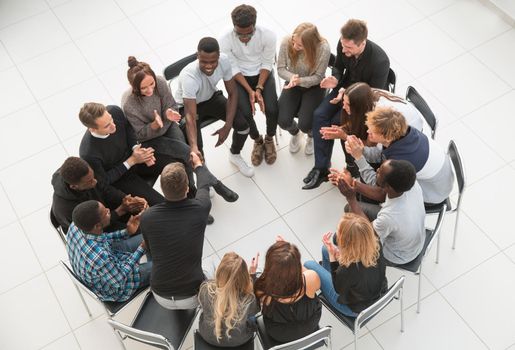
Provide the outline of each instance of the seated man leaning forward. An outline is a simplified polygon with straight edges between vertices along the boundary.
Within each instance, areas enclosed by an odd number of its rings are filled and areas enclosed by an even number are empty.
[[[97,200],[111,210],[111,216],[110,223],[106,230],[111,231],[125,228],[130,214],[137,214],[148,207],[146,200],[140,197],[134,197],[130,195],[126,195],[119,190],[102,182],[98,182],[92,169],[87,162],[80,158],[76,157],[68,157],[59,169],[53,174],[51,182],[54,190],[52,205],[52,211],[57,221],[65,233],[72,221],[72,212],[77,205],[88,200]]]
[[[359,202],[356,198],[356,191],[362,184],[351,177],[349,172],[340,173],[331,168],[330,180],[333,184],[337,185],[341,193],[346,197],[349,205],[344,209],[367,218],[371,221],[374,229],[383,244],[383,253],[388,265],[393,266],[407,263],[416,258],[423,248],[425,237],[425,228],[424,224],[425,214],[422,191],[416,180],[415,168],[410,162],[402,160],[386,160],[377,171],[377,184],[386,194],[386,200],[381,205]]]
[[[179,85],[176,94],[177,103],[185,105],[178,111],[185,116],[187,141],[192,151],[196,153],[202,158],[203,150],[203,142],[200,126],[205,119],[214,118],[225,121],[224,126],[215,131],[212,135],[218,135],[218,140],[215,147],[219,146],[225,142],[232,128],[232,143],[230,148],[229,161],[238,168],[244,176],[250,177],[254,176],[254,168],[246,163],[240,154],[250,130],[248,124],[238,106],[238,92],[230,60],[225,54],[221,53],[217,39],[206,37],[200,40],[197,49],[197,60],[187,65],[180,73],[178,81]],[[222,79],[228,96],[224,97],[222,91],[218,90],[217,85]]]
[[[102,301],[113,301],[122,302],[128,300],[136,290],[149,284],[152,262],[138,263],[145,252],[145,244],[142,240],[141,235],[134,235],[139,225],[139,216],[132,216],[127,223],[127,229],[113,232],[105,233],[104,228],[110,223],[110,210],[101,203],[94,200],[88,200],[76,206],[72,215],[73,220],[67,234],[67,250],[70,262],[74,271],[85,285],[89,287]]]
[[[197,190],[195,198],[188,198],[188,178],[183,164],[178,162],[168,164],[161,173],[161,187],[166,201],[149,208],[141,217],[141,228],[143,235],[153,259],[151,287],[156,300],[159,304],[168,309],[190,309],[198,306],[197,294],[201,284],[205,279],[201,264],[206,223],[211,206],[208,190],[211,175],[203,165],[196,152],[191,152],[192,165],[197,177]]]

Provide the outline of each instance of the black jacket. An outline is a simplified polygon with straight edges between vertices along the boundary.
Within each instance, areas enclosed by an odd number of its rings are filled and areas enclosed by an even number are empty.
[[[69,185],[64,181],[60,174],[59,169],[53,174],[51,183],[54,189],[52,207],[52,212],[63,229],[66,234],[69,226],[72,221],[72,212],[76,205],[88,200],[96,200],[101,202],[107,207],[111,209],[111,226],[116,223],[119,223],[119,218],[114,210],[120,205],[125,195],[124,193],[109,185],[105,185],[102,181],[98,181],[96,186],[92,189],[83,191],[78,191],[71,189]],[[116,224],[115,228],[121,228],[120,225]]]

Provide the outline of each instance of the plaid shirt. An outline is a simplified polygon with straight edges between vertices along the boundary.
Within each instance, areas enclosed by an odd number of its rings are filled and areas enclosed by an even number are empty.
[[[128,236],[127,231],[123,230],[97,235],[85,233],[72,223],[69,228],[67,235],[67,247],[68,255],[74,271],[89,288],[103,301],[126,301],[137,290],[140,284],[140,278],[138,261],[144,253],[144,249],[140,246],[136,251],[132,253],[112,250],[111,242],[121,240]]]

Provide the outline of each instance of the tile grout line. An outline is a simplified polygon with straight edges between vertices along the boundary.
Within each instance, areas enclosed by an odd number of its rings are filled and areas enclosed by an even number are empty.
[[[7,198],[17,218],[17,223],[21,228],[25,238],[29,245],[33,254],[37,261],[42,272],[36,276],[28,280],[21,283],[16,287],[18,287],[40,277],[43,275],[60,309],[62,315],[68,325],[69,329],[73,331],[70,321],[67,316],[54,288],[49,279],[38,255],[31,241],[27,235],[26,230],[19,217],[16,211],[10,198],[7,195]],[[6,193],[4,186],[0,183],[1,189]],[[6,292],[0,294],[5,296]],[[11,291],[15,288],[12,288],[8,291]]]

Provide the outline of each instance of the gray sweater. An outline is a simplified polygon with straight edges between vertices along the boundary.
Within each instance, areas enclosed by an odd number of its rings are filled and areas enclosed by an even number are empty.
[[[325,75],[326,69],[327,69],[330,55],[330,47],[327,41],[323,41],[319,46],[317,50],[317,54],[315,66],[315,71],[311,75],[309,67],[305,61],[305,56],[303,51],[299,53],[299,57],[295,66],[294,67],[288,53],[289,40],[292,36],[288,36],[283,39],[280,47],[277,65],[278,74],[284,80],[289,81],[294,74],[298,74],[300,78],[300,82],[299,86],[307,88],[320,84]]]
[[[157,76],[156,88],[152,96],[137,96],[132,93],[132,88],[126,91],[122,97],[122,108],[124,113],[134,130],[138,141],[143,142],[161,136],[166,133],[172,122],[166,118],[166,111],[168,108],[177,109],[175,101],[165,79],[161,76]],[[161,116],[163,123],[163,128],[154,130],[149,126],[154,120],[154,109]]]

